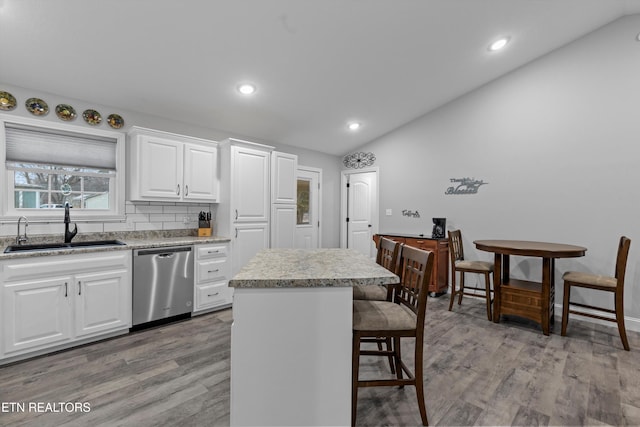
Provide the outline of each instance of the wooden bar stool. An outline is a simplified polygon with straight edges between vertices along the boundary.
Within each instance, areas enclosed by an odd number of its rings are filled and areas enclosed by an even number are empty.
[[[386,238],[382,237],[378,240],[377,249],[376,263],[393,272],[398,275],[400,255],[402,250],[402,244]],[[357,285],[353,287],[353,300],[360,300],[392,301],[394,285],[382,286],[384,285],[374,286],[367,286]],[[379,350],[382,351],[382,344],[386,344],[387,350],[391,351],[392,343],[390,337],[365,338],[362,342],[369,342],[376,343]],[[393,357],[389,355],[389,364],[391,373],[396,373]]]
[[[382,266],[388,270],[396,274],[398,273],[399,262],[402,244],[387,238],[381,237],[378,242],[377,249],[376,263]],[[353,287],[353,300],[368,300],[391,301],[393,293],[392,286],[367,286],[357,285]]]
[[[402,251],[400,282],[394,289],[394,301],[357,300],[353,301],[353,347],[352,370],[352,425],[355,425],[357,410],[358,387],[414,385],[416,388],[418,405],[423,425],[428,425],[423,383],[423,361],[424,327],[429,282],[432,272],[434,255],[430,252],[405,246]],[[359,380],[360,355],[393,356],[396,368],[396,379]],[[403,337],[415,337],[414,364],[415,368],[413,374],[401,358],[401,341]],[[393,346],[392,350],[361,350],[360,345],[364,338],[393,338]],[[407,374],[407,378],[403,378],[403,374]]]

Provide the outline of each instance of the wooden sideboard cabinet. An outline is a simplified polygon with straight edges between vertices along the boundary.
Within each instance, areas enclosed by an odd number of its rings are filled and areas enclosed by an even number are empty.
[[[404,234],[376,234],[373,238],[377,245],[380,236],[420,249],[429,251],[434,254],[434,262],[431,280],[429,286],[429,291],[432,295],[439,296],[448,292],[449,274],[449,256],[448,239],[444,238],[435,238]]]

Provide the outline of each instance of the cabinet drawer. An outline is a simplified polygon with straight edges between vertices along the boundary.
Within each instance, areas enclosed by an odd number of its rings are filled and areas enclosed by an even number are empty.
[[[226,280],[218,281],[196,286],[196,303],[195,310],[198,310],[224,304],[230,303],[230,289]]]
[[[222,257],[226,257],[228,254],[228,245],[209,245],[205,246],[197,246],[197,260],[204,259]]]
[[[429,251],[433,251],[437,250],[437,241],[429,240],[416,239],[412,238],[406,238],[406,244],[410,246],[416,247],[416,248]]]
[[[228,272],[229,266],[228,259],[225,257],[203,261],[199,261],[196,263],[197,273],[196,279],[198,284],[200,283],[220,278],[224,278],[228,276]]]

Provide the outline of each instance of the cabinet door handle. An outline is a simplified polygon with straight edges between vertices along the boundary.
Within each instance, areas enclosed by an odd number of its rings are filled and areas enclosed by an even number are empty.
[[[178,184],[177,187],[176,194],[179,195],[180,195],[180,184]]]
[[[219,271],[219,269],[214,269],[216,270],[209,270],[208,273],[214,273]]]
[[[235,220],[239,219],[238,218],[238,211],[239,210],[235,209]]]
[[[185,196],[188,196],[189,190],[188,185],[185,185]]]
[[[68,284],[69,283],[65,282],[65,298],[68,297]]]
[[[235,238],[239,237],[238,236],[238,230],[239,229],[235,228]]]
[[[213,294],[207,294],[208,297],[216,296],[219,295],[219,292],[217,292]]]
[[[210,254],[219,253],[220,251],[218,250],[214,250],[216,251],[209,251],[206,253]]]
[[[81,295],[81,281],[78,281],[78,295]]]

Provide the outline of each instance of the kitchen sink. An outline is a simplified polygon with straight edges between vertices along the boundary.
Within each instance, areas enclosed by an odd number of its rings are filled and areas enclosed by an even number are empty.
[[[97,240],[95,241],[82,241],[67,243],[44,243],[38,244],[16,245],[9,245],[4,251],[4,253],[10,253],[31,251],[56,250],[78,248],[110,246],[122,246],[127,244],[118,240]]]

